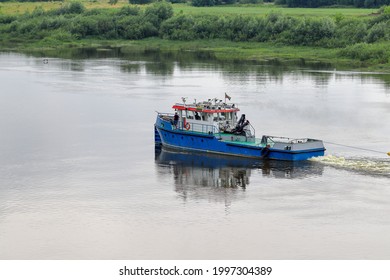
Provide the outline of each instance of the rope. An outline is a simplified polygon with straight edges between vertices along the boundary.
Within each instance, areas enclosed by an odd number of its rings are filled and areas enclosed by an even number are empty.
[[[387,154],[389,153],[381,151],[369,149],[358,147],[347,145],[331,142],[328,142],[324,141],[324,143],[331,144],[335,145],[340,146],[356,149],[361,150],[373,152],[383,154]]]

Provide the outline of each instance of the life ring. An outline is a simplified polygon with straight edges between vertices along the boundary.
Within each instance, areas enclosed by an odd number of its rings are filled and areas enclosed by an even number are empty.
[[[185,125],[185,129],[188,130],[190,129],[190,123],[187,122]]]

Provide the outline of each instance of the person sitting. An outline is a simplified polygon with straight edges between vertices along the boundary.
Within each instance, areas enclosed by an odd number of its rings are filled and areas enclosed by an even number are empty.
[[[198,113],[197,111],[195,114],[195,119],[197,120],[201,120],[201,118]]]

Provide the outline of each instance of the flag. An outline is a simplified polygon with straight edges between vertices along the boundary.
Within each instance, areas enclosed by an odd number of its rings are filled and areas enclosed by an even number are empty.
[[[231,98],[231,97],[225,93],[225,100],[226,98],[229,99],[230,102]]]

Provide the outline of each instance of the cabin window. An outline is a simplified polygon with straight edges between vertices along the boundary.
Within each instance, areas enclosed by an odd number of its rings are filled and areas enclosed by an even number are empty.
[[[225,118],[224,113],[219,113],[221,114],[217,113],[214,113],[213,115],[213,119],[215,122],[225,120]]]
[[[187,119],[194,119],[194,112],[192,111],[186,111]]]

